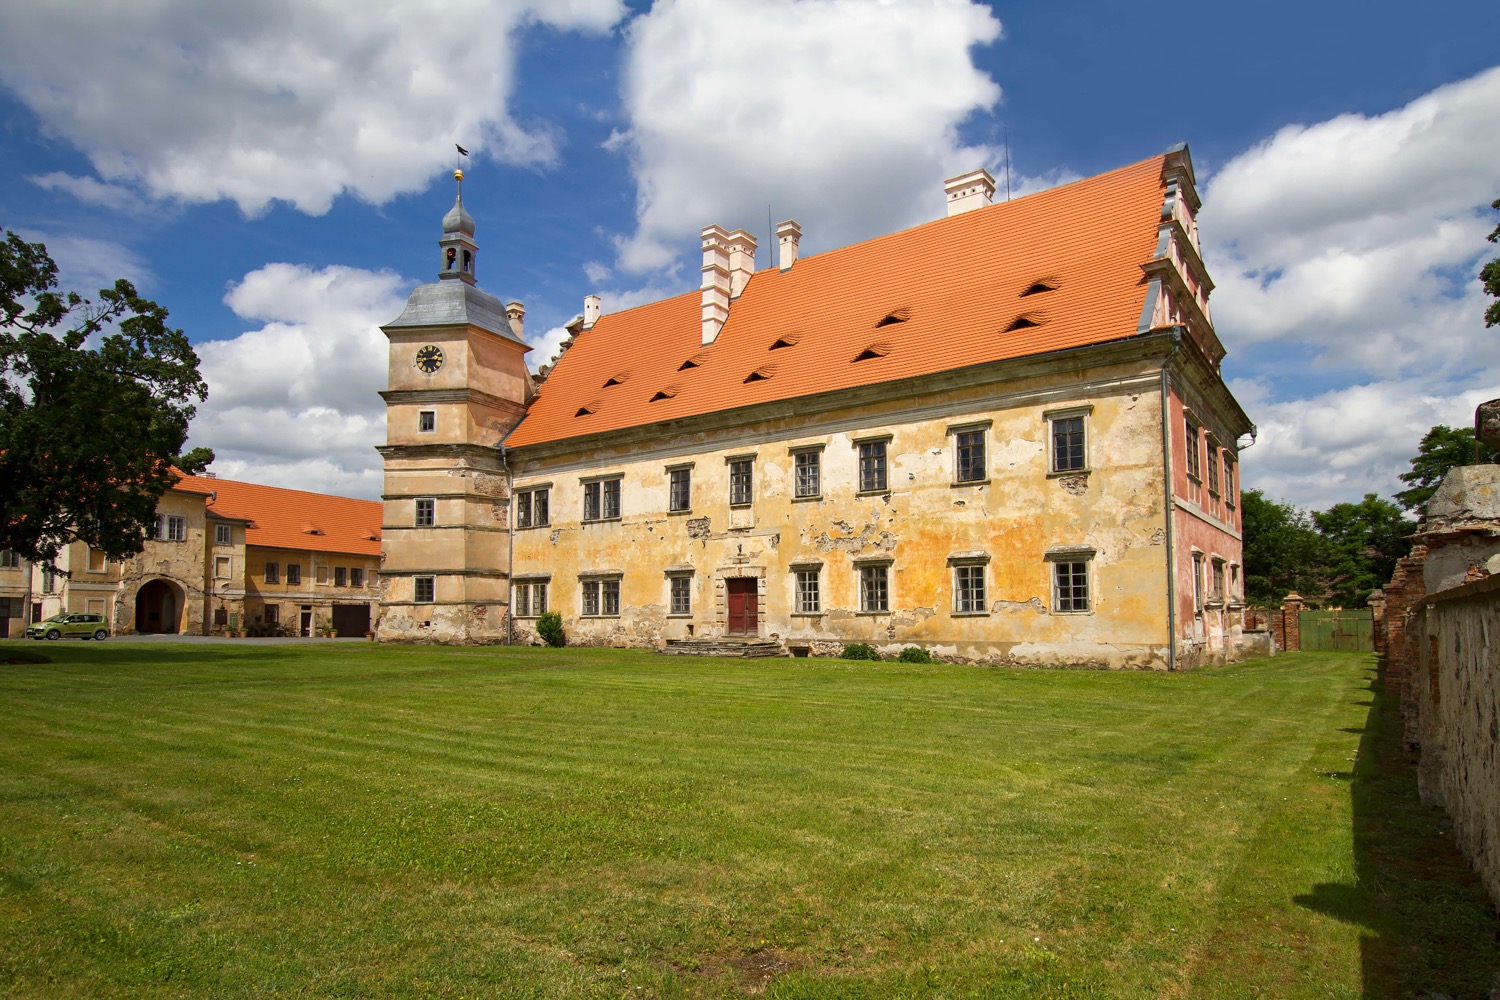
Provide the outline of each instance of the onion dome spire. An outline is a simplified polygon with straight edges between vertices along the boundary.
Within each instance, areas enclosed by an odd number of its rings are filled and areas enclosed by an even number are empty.
[[[439,241],[442,268],[439,275],[440,279],[458,279],[475,285],[474,262],[478,244],[474,240],[475,222],[463,206],[461,189],[464,174],[461,169],[456,169],[453,174],[456,184],[455,203],[442,219],[443,234]]]

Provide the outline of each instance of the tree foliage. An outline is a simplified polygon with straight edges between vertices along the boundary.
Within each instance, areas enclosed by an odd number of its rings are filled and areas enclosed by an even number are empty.
[[[1487,294],[1500,300],[1500,257],[1497,257],[1488,262],[1481,270],[1479,277]],[[1496,301],[1488,306],[1485,315],[1486,327],[1500,325],[1500,301]],[[1500,243],[1500,224],[1487,238],[1492,243]],[[1500,211],[1500,198],[1492,203],[1492,208]]]
[[[28,243],[9,231],[0,245],[0,545],[33,560],[50,561],[69,541],[80,539],[116,559],[141,551],[146,529],[154,523],[157,501],[171,483],[170,461],[180,455],[195,402],[206,398],[206,387],[197,370],[198,360],[183,332],[166,326],[167,310],[138,294],[129,281],[120,280],[90,301],[73,292],[57,293],[57,267],[41,243]]]
[[[1324,559],[1326,544],[1307,513],[1288,504],[1267,499],[1261,490],[1243,490],[1241,496],[1241,506],[1245,595],[1248,603],[1264,606],[1277,606],[1290,591],[1297,591],[1307,598],[1319,595],[1323,589],[1319,571]]]
[[[1402,482],[1409,484],[1410,488],[1396,494],[1395,499],[1408,510],[1420,512],[1436,492],[1444,477],[1454,468],[1479,463],[1500,462],[1500,452],[1479,445],[1476,458],[1476,437],[1472,428],[1454,428],[1444,425],[1435,425],[1425,434],[1420,443],[1418,454],[1410,460],[1411,470],[1398,476]]]
[[[1359,503],[1338,503],[1323,512],[1313,513],[1312,519],[1324,541],[1323,558],[1318,574],[1323,584],[1322,600],[1335,606],[1361,608],[1372,593],[1390,580],[1398,560],[1410,551],[1410,536],[1417,527],[1397,505],[1368,492]]]

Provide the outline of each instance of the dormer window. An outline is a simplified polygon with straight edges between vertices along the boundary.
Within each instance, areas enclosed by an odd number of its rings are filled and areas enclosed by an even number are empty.
[[[603,387],[606,388],[619,385],[628,380],[629,376],[625,373],[621,373],[610,377],[603,383]]]
[[[800,340],[800,334],[792,333],[777,338],[770,346],[769,350],[776,350],[795,346]]]
[[[1006,327],[1005,332],[1012,332],[1018,330],[1037,327],[1041,325],[1046,320],[1039,314],[1031,313],[1027,313],[1018,316]]]
[[[892,350],[892,345],[888,343],[876,343],[870,345],[856,355],[853,359],[854,362],[864,361],[886,356]]]
[[[1047,278],[1043,278],[1034,282],[1019,294],[1021,297],[1025,297],[1052,291],[1056,290],[1059,284],[1055,279]]]
[[[654,402],[672,398],[676,396],[680,390],[675,386],[669,386],[660,390],[651,397],[650,401]]]
[[[886,315],[875,324],[877,328],[906,322],[910,319],[910,310],[904,307],[892,311]]]

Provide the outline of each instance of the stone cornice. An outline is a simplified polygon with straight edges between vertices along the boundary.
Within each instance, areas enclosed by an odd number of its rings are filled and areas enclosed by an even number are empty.
[[[519,416],[527,412],[524,405],[477,389],[458,387],[449,388],[385,390],[378,393],[387,404],[455,403],[476,404],[496,409],[509,411]]]
[[[484,464],[499,473],[500,451],[496,446],[456,443],[424,444],[380,445],[374,449],[386,459],[442,459],[447,460],[466,459]]]

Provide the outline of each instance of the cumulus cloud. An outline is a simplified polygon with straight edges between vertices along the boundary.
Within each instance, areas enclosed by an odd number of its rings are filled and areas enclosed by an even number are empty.
[[[49,255],[58,266],[58,291],[74,291],[92,300],[97,290],[112,287],[117,279],[124,278],[139,286],[150,283],[152,275],[148,265],[136,252],[114,241],[91,237],[55,234],[32,230],[23,230],[19,233],[26,241],[45,243]]]
[[[610,144],[630,157],[637,185],[636,231],[617,240],[618,267],[633,274],[668,267],[710,222],[763,232],[768,203],[778,219],[796,217],[805,228],[804,249],[827,249],[938,217],[943,211],[942,179],[999,161],[996,148],[962,144],[958,128],[969,116],[990,111],[1001,98],[1000,86],[972,63],[971,48],[998,40],[1002,26],[985,4],[946,0],[763,0],[752,5],[724,0],[658,0],[650,12],[635,19],[628,29],[623,102],[630,126]]]
[[[1469,425],[1476,403],[1500,395],[1500,338],[1483,328],[1484,294],[1475,276],[1490,246],[1483,240],[1494,224],[1488,206],[1500,189],[1500,68],[1433,90],[1401,108],[1376,116],[1344,115],[1318,124],[1289,126],[1227,163],[1207,184],[1202,219],[1206,256],[1218,286],[1213,298],[1215,325],[1233,351],[1229,367],[1243,376],[1234,386],[1261,429],[1259,443],[1245,454],[1246,483],[1305,506],[1321,507],[1371,491],[1390,496],[1423,434],[1432,424]],[[1336,381],[1337,387],[1305,395],[1308,371]]]
[[[344,191],[375,204],[424,186],[434,171],[450,162],[453,141],[517,164],[546,164],[556,157],[556,140],[546,125],[518,122],[507,109],[515,74],[514,32],[530,23],[571,30],[605,31],[623,14],[620,0],[448,0],[438,5],[411,0],[374,4],[343,0],[247,0],[218,4],[165,0],[144,4],[101,4],[88,0],[0,4],[0,81],[16,92],[49,131],[84,152],[102,179],[92,185],[58,177],[42,180],[99,203],[121,198],[120,189],[139,188],[151,197],[196,202],[232,198],[245,213],[256,214],[278,199],[319,215]]]
[[[401,313],[411,283],[397,274],[340,267],[316,269],[278,262],[253,271],[229,290],[224,302],[242,319],[264,324],[232,338],[196,344],[210,396],[193,421],[190,445],[207,445],[217,452],[213,470],[222,475],[295,488],[368,497],[379,496],[381,461],[373,447],[384,440],[384,404],[377,393],[386,386],[387,342],[379,327]]]

